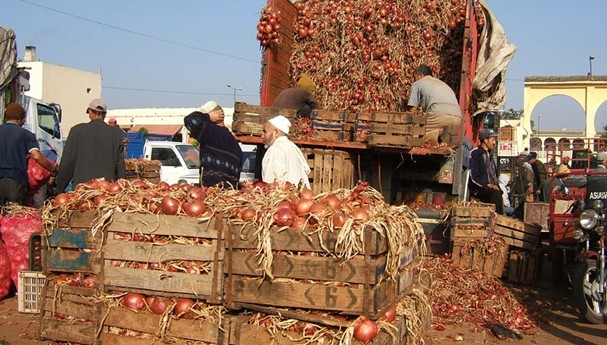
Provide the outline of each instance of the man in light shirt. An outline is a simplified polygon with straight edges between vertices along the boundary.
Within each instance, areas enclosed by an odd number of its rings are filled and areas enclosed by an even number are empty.
[[[262,180],[267,183],[278,182],[289,182],[297,186],[301,181],[305,187],[310,188],[308,176],[311,170],[302,152],[287,136],[291,126],[291,122],[281,114],[265,122],[262,137],[267,148],[262,163]]]

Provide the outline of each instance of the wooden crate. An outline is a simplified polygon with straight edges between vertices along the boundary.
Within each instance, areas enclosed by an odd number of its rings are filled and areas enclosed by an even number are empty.
[[[104,316],[100,337],[101,343],[105,345],[118,345],[123,344],[136,345],[163,344],[163,337],[170,339],[170,343],[196,343],[229,345],[230,326],[229,317],[223,318],[218,322],[213,322],[206,320],[184,319],[186,318],[172,319],[166,328],[161,330],[161,324],[162,316],[154,314],[150,310],[134,311],[118,306],[110,307],[105,304],[100,313]],[[131,335],[136,333],[136,337]]]
[[[103,272],[103,287],[105,291],[114,290],[139,292],[148,295],[161,295],[169,297],[180,296],[204,300],[208,303],[221,303],[223,287],[224,226],[224,218],[218,215],[204,222],[192,217],[118,212],[113,215],[112,220],[106,229],[106,242],[102,251],[104,261]],[[189,273],[181,271],[172,272],[158,269],[145,269],[151,264],[164,264],[174,262],[189,262],[204,263],[208,273]],[[200,243],[174,243],[161,244],[148,241],[133,241],[129,239],[123,239],[125,234],[136,234],[140,237],[159,236],[171,236],[171,238],[186,238]],[[137,263],[139,268],[124,266],[120,263]]]
[[[541,271],[542,255],[541,249],[540,248],[531,251],[523,250],[511,250],[508,255],[508,261],[504,275],[507,277],[509,282],[528,284],[532,284],[536,282]]]
[[[501,277],[503,273],[507,258],[508,249],[508,245],[496,246],[494,251],[490,253],[485,250],[482,240],[456,239],[453,241],[452,254],[453,263],[465,268],[472,268],[493,275],[497,277]]]
[[[491,236],[495,215],[495,205],[491,204],[477,203],[472,203],[465,205],[456,205],[451,208],[451,239],[462,238],[487,238]]]
[[[494,232],[504,238],[505,242],[514,247],[532,250],[538,245],[540,240],[541,228],[538,226],[527,224],[520,220],[501,215],[496,215],[495,221]]]
[[[301,345],[307,344],[306,339],[301,337],[301,332],[287,331],[283,333],[278,332],[274,335],[272,335],[262,327],[257,326],[249,322],[249,318],[245,316],[240,316],[232,318],[232,324],[230,328],[230,345],[266,344]],[[393,324],[397,328],[390,331],[394,334],[392,335],[385,330],[381,330],[371,342],[374,345],[392,345],[407,344],[407,327],[406,320],[402,317],[397,317]],[[362,345],[362,343],[352,338],[350,344],[355,345]]]
[[[232,126],[233,132],[237,135],[244,135],[261,136],[263,133],[263,127],[266,121],[278,115],[283,115],[293,122],[296,117],[296,110],[268,107],[264,107],[256,105],[251,105],[246,103],[238,102],[235,103]]]
[[[317,194],[325,192],[330,192],[342,188],[350,189],[354,187],[355,182],[354,177],[355,172],[354,165],[354,158],[350,152],[339,150],[311,148],[302,148],[302,152],[306,158],[311,170],[310,176],[311,188]]]
[[[357,113],[356,115],[354,129],[354,141],[358,142],[367,143],[370,133],[371,113]]]
[[[236,308],[240,305],[245,304],[331,311],[338,311],[345,314],[364,315],[371,318],[377,318],[379,311],[407,293],[413,283],[412,268],[414,253],[412,247],[401,259],[398,279],[384,279],[386,261],[387,245],[386,241],[370,228],[365,230],[365,253],[344,262],[329,256],[319,256],[325,252],[316,234],[310,237],[304,236],[300,230],[286,229],[279,232],[272,231],[271,237],[273,256],[272,270],[273,280],[263,277],[263,273],[257,263],[257,241],[255,236],[241,236],[240,228],[230,227],[232,235],[228,235],[225,265],[226,278],[225,289],[226,302],[229,308]],[[325,232],[322,237],[325,248],[333,248],[337,238],[337,234]],[[252,234],[256,229],[245,227],[243,234]]]
[[[49,273],[56,272],[60,273],[71,272],[87,272],[96,274],[100,272],[101,266],[99,251],[102,241],[102,234],[99,230],[94,237],[91,228],[94,225],[95,215],[93,211],[80,212],[81,211],[68,211],[59,218],[58,228],[53,230],[52,234],[43,234],[42,242],[45,246],[45,251],[43,263],[43,269],[45,273]]]
[[[349,117],[347,113],[343,111],[323,110],[313,110],[311,115],[312,121],[313,136],[314,140],[325,141],[351,141],[352,137],[352,133],[351,126],[348,126],[347,121]]]
[[[383,147],[412,148],[418,146],[422,146],[424,143],[426,117],[425,115],[414,115],[408,112],[375,112],[371,114],[371,120],[369,124],[369,130],[370,134],[368,138],[368,145],[371,147]]]
[[[64,285],[58,286],[55,280],[56,276],[48,277],[42,295],[43,296],[40,317],[40,339],[83,344],[95,344],[97,331],[100,321],[100,303],[95,300],[95,291],[94,289]]]
[[[543,231],[548,231],[548,224],[549,208],[550,204],[546,202],[526,202],[524,205],[524,222],[528,224],[538,225]]]

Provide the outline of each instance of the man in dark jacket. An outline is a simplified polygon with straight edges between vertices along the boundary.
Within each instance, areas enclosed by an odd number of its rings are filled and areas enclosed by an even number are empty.
[[[315,89],[315,85],[308,75],[304,73],[300,75],[297,81],[297,87],[288,88],[282,91],[273,102],[272,107],[289,109],[293,109],[297,110],[297,116],[300,117],[306,118],[310,117],[312,110],[320,108],[320,104],[316,100],[312,93]]]
[[[201,181],[204,186],[210,186],[219,185],[235,187],[239,181],[243,154],[240,146],[230,131],[225,126],[223,121],[224,117],[224,112],[220,105],[214,101],[210,101],[201,106],[200,111],[196,111],[188,115],[184,119],[184,124],[194,138],[200,143]]]
[[[537,159],[537,152],[530,152],[527,158],[527,160],[531,166],[534,174],[534,201],[548,201],[543,199],[542,194],[542,187],[543,183],[546,179],[546,169],[544,163]]]
[[[25,206],[27,203],[28,179],[28,155],[44,168],[54,173],[57,169],[57,165],[46,159],[39,149],[38,141],[33,133],[22,127],[25,121],[26,114],[24,108],[20,105],[16,103],[11,103],[6,106],[5,115],[6,123],[0,126],[0,207],[9,202],[15,202]]]
[[[503,201],[497,173],[497,166],[493,156],[493,149],[496,144],[497,133],[490,129],[483,129],[479,135],[480,145],[471,151],[469,164],[470,168],[470,178],[469,185],[471,196],[487,203],[495,204],[497,214],[503,214]]]
[[[107,111],[106,103],[101,99],[94,99],[89,105],[87,112],[89,116],[90,122],[76,125],[70,130],[61,160],[61,165],[56,179],[58,192],[63,192],[71,181],[75,185],[97,178],[104,178],[108,181],[114,181],[121,178],[125,178],[126,173],[124,155],[124,146],[119,131],[104,122]]]

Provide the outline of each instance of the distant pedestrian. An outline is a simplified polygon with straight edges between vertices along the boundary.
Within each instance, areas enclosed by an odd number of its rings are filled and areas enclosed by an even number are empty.
[[[547,177],[546,169],[544,163],[537,158],[537,152],[530,152],[528,156],[527,155],[527,160],[531,166],[534,174],[534,184],[533,188],[534,194],[534,201],[547,201],[545,200],[540,200],[543,199],[542,194],[542,189],[543,183]]]
[[[28,180],[28,155],[44,168],[54,174],[57,170],[57,165],[45,157],[40,151],[37,139],[33,133],[22,127],[25,122],[26,113],[23,107],[16,103],[9,103],[6,107],[4,115],[5,123],[0,126],[0,207],[9,202],[14,202],[26,206],[29,185]]]
[[[184,118],[184,124],[191,134],[200,144],[200,165],[201,184],[205,186],[214,186],[216,185],[235,188],[239,181],[243,155],[241,148],[234,136],[224,124],[224,112],[222,107],[215,101],[209,101],[200,107],[200,110],[191,113]]]
[[[78,124],[71,129],[66,142],[57,179],[57,192],[63,192],[71,181],[74,186],[80,183],[84,183],[96,178],[103,178],[108,181],[113,181],[125,177],[126,171],[125,166],[123,141],[119,132],[104,121],[107,111],[107,107],[105,101],[101,99],[93,99],[87,109],[90,122]]]
[[[497,166],[493,154],[493,150],[496,145],[496,141],[497,133],[490,129],[483,129],[479,135],[480,145],[470,151],[470,158],[469,162],[470,168],[470,181],[469,185],[471,196],[483,202],[495,204],[497,214],[503,214],[503,205],[502,192],[499,186],[499,181],[497,173]]]
[[[308,176],[311,170],[302,152],[287,136],[291,126],[291,122],[281,114],[265,122],[262,136],[265,144],[268,148],[263,158],[262,165],[262,180],[267,183],[278,182],[289,182],[297,186],[301,181],[305,187],[310,188]]]

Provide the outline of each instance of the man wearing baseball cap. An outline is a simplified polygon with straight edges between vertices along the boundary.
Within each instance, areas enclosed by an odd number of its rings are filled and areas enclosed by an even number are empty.
[[[483,202],[495,204],[497,214],[503,214],[503,205],[502,192],[499,186],[499,181],[497,173],[497,166],[493,154],[493,150],[496,145],[496,141],[497,133],[491,129],[483,129],[479,135],[480,145],[473,149],[470,153],[469,168],[470,166],[470,180],[468,184],[471,196]]]
[[[27,203],[27,195],[29,186],[28,177],[28,155],[44,168],[52,173],[56,172],[57,168],[56,164],[46,158],[40,151],[37,139],[33,133],[22,127],[25,122],[26,113],[23,107],[17,103],[9,103],[6,107],[4,115],[5,123],[0,126],[0,206],[4,205],[8,202],[15,202],[25,206]]]
[[[119,132],[105,122],[107,107],[106,102],[102,99],[98,98],[91,101],[87,110],[90,122],[78,124],[71,129],[66,142],[57,179],[57,192],[63,192],[71,181],[75,187],[78,183],[84,183],[96,178],[103,178],[108,181],[114,181],[126,176],[123,141]]]
[[[308,176],[311,170],[301,150],[291,141],[287,137],[292,123],[284,115],[279,115],[265,122],[262,137],[267,148],[268,148],[263,158],[262,165],[262,180],[267,183],[278,182],[289,182],[297,186],[301,181],[305,187],[310,188]]]

